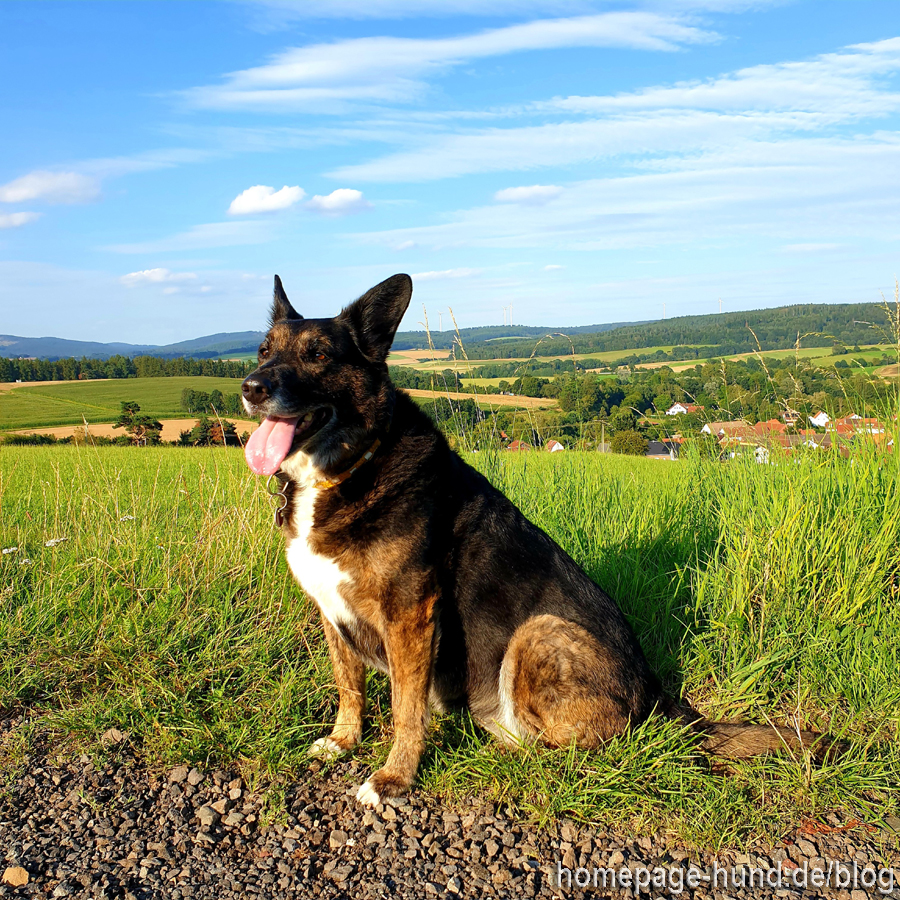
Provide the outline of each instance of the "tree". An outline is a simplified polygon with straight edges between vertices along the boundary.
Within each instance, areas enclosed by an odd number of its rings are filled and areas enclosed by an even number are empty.
[[[624,430],[615,432],[612,438],[611,443],[612,452],[627,455],[644,455],[648,447],[648,441],[638,432],[634,430]]]
[[[206,416],[202,416],[191,431],[190,436],[190,443],[196,446],[209,446],[212,442],[211,436],[212,428],[210,421]]]
[[[160,443],[162,424],[151,416],[145,415],[140,415],[140,405],[134,401],[122,401],[119,417],[112,428],[123,428],[128,437],[123,439],[123,443],[129,442],[135,446],[156,445]]]
[[[635,432],[636,422],[634,415],[628,409],[620,409],[610,418],[610,428],[614,433],[623,432]]]

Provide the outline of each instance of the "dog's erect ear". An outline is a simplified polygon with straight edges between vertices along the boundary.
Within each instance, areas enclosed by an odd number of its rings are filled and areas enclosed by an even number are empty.
[[[397,274],[378,284],[344,309],[336,319],[349,327],[356,343],[365,357],[374,362],[383,363],[386,359],[396,331],[409,304],[412,293],[412,280],[407,274]]]
[[[271,325],[283,320],[300,320],[304,317],[294,310],[284,290],[280,277],[276,274],[274,278],[274,286],[273,303],[270,315],[270,321]]]

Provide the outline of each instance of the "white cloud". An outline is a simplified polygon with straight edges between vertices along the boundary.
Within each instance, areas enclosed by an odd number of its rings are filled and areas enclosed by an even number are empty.
[[[530,186],[515,187],[498,190],[493,197],[497,202],[536,205],[542,205],[559,196],[562,192],[562,188],[554,185],[534,185]]]
[[[276,192],[273,187],[262,185],[256,185],[245,190],[232,201],[228,209],[229,215],[242,215],[286,209],[303,199],[305,191],[298,186],[285,186]]]
[[[251,219],[224,222],[200,224],[185,232],[154,240],[106,246],[102,249],[117,253],[129,254],[134,253],[154,254],[213,248],[239,246],[263,243],[270,239],[270,230],[265,220]]]
[[[328,216],[340,216],[359,213],[371,208],[372,204],[368,202],[360,191],[352,189],[337,189],[327,196],[316,195],[306,204],[307,208]]]
[[[49,203],[82,203],[95,199],[99,194],[99,184],[96,179],[77,172],[58,172],[43,170],[36,170],[0,186],[0,202],[15,203],[37,200],[42,200]]]
[[[798,254],[804,254],[830,252],[841,249],[844,245],[836,243],[795,243],[785,245],[781,247],[781,251],[785,253]]]
[[[414,240],[407,240],[401,242],[393,248],[397,251],[403,251],[414,248],[418,245]]]
[[[872,43],[855,45],[840,52],[821,55],[812,59],[749,67],[708,81],[685,82],[611,96],[573,96],[536,104],[534,109],[593,114],[683,108],[724,111],[781,110],[826,113],[830,120],[883,116],[900,108],[900,94],[888,92],[877,79],[900,69],[900,37]]]
[[[173,272],[166,268],[155,268],[133,272],[122,276],[120,280],[125,286],[133,286],[141,284],[148,284],[172,282],[184,282],[197,280],[198,274],[191,272],[185,272],[179,273]]]
[[[585,13],[590,11],[592,4],[583,0],[300,0],[250,0],[253,4],[263,9],[267,15],[262,24],[277,27],[299,19],[331,18],[376,19],[419,17],[438,17],[462,15],[481,16],[510,15],[523,16],[537,14]]]
[[[0,213],[0,229],[19,227],[34,221],[40,217],[40,213],[22,211],[24,212],[6,213]]]
[[[813,244],[892,239],[897,230],[884,229],[900,202],[900,135],[885,133],[865,139],[817,138],[741,142],[684,159],[670,171],[650,171],[618,177],[591,179],[571,184],[555,202],[542,207],[494,204],[459,211],[440,224],[356,235],[359,241],[392,247],[411,239],[427,249],[474,247],[505,249],[613,250],[755,237],[770,243]]]
[[[565,269],[565,266],[561,265],[554,264],[550,264],[543,267],[544,271],[557,271]]]
[[[452,269],[439,271],[430,271],[412,274],[411,277],[414,281],[435,281],[470,277],[478,274],[483,270],[475,268],[456,268]]]
[[[490,16],[577,15],[592,13],[598,4],[595,0],[245,0],[260,11],[256,24],[262,31],[283,27],[297,20],[323,18],[373,19],[399,19],[413,17]],[[668,7],[686,11],[698,10],[728,12],[741,11],[748,7],[759,8],[781,0],[669,0]],[[651,2],[636,5],[653,6]]]
[[[184,93],[188,101],[199,107],[220,109],[259,108],[288,110],[310,108],[332,113],[344,111],[346,101],[399,102],[412,100],[425,90],[425,79],[471,60],[518,52],[573,47],[622,47],[669,52],[685,44],[714,40],[716,36],[672,17],[650,12],[633,11],[533,21],[458,37],[433,39],[384,37],[368,37],[293,48],[278,55],[265,65],[229,74],[224,85],[198,87]]]
[[[888,76],[900,73],[900,37],[802,61],[749,68],[702,83],[673,85],[613,96],[563,98],[530,107],[544,117],[550,111],[571,117],[566,121],[506,128],[491,127],[464,133],[438,135],[423,141],[420,146],[359,164],[345,166],[329,173],[332,177],[368,181],[415,182],[484,172],[526,170],[555,165],[569,165],[610,158],[635,158],[635,165],[676,166],[682,156],[723,148],[749,140],[766,141],[787,135],[824,133],[836,127],[900,113],[900,92],[890,90]]]

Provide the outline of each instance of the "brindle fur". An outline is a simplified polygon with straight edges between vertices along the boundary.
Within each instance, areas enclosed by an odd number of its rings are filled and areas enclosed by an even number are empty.
[[[477,722],[505,740],[594,747],[658,710],[691,719],[710,750],[735,757],[798,745],[797,733],[784,729],[708,722],[666,700],[622,611],[568,555],[449,447],[428,416],[390,382],[385,358],[413,291],[410,277],[398,274],[372,289],[332,319],[303,319],[291,306],[277,277],[271,328],[261,348],[260,367],[244,381],[245,402],[250,412],[289,417],[317,410],[325,426],[296,442],[281,468],[289,501],[284,531],[289,543],[298,537],[295,515],[301,493],[316,490],[301,474],[302,464],[327,477],[347,469],[380,435],[382,443],[374,458],[338,487],[316,491],[306,545],[318,558],[335,561],[346,578],[338,589],[346,611],[334,625],[323,616],[339,697],[338,719],[330,736],[316,743],[319,752],[349,752],[362,738],[366,664],[390,674],[395,741],[387,762],[359,791],[365,804],[405,792],[413,782],[425,741],[430,707],[468,706]],[[818,736],[806,731],[798,741],[811,747]]]

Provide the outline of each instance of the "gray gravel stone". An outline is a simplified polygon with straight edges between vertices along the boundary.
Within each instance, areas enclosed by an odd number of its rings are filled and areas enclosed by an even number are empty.
[[[366,811],[356,804],[351,786],[359,783],[364,771],[351,759],[326,768],[315,763],[299,782],[286,788],[285,807],[271,826],[261,827],[260,800],[233,773],[221,770],[204,774],[182,765],[161,777],[145,768],[128,740],[93,763],[87,756],[59,760],[39,743],[31,756],[3,774],[6,788],[0,795],[0,872],[21,866],[30,876],[25,888],[0,883],[0,898],[68,897],[89,900],[278,900],[297,897],[319,900],[421,900],[426,897],[517,900],[521,898],[599,898],[613,895],[608,891],[557,888],[553,881],[557,867],[629,866],[738,864],[764,866],[779,858],[787,868],[831,860],[897,863],[898,839],[894,831],[791,835],[783,847],[740,847],[705,853],[679,846],[665,836],[614,834],[586,823],[563,822],[542,829],[527,823],[514,809],[472,799],[457,811],[419,789],[405,801]],[[817,896],[792,890],[734,888],[724,892],[706,886],[680,894],[686,898],[729,897],[740,900]],[[868,895],[831,891],[826,896],[857,900]],[[16,723],[0,719],[0,737]],[[847,818],[834,817],[831,826],[840,827]],[[634,896],[633,891],[618,891],[614,897]]]

